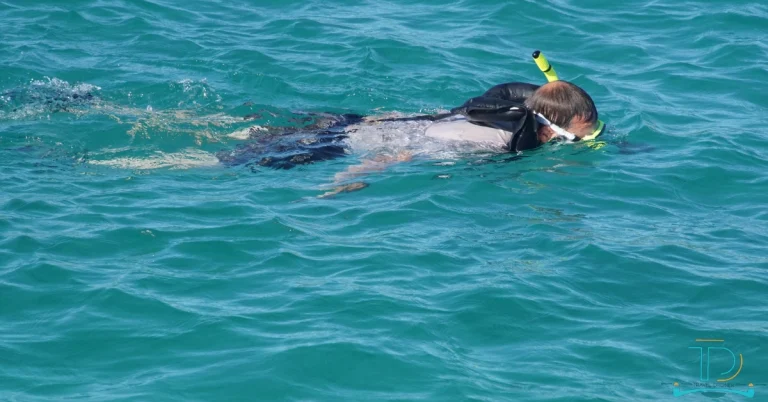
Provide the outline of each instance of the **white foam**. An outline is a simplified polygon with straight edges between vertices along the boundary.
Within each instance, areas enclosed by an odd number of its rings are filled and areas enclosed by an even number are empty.
[[[197,149],[191,148],[180,152],[167,153],[158,151],[151,155],[146,157],[119,157],[111,159],[99,160],[90,160],[88,163],[95,165],[126,169],[145,170],[161,169],[165,168],[172,169],[186,169],[204,167],[209,167],[218,165],[218,160],[214,154]]]
[[[241,129],[243,130],[238,130],[231,133],[227,135],[227,137],[239,140],[246,140],[249,138],[250,134],[250,129]]]
[[[235,131],[226,136],[233,139],[242,140],[248,140],[251,136],[251,134],[257,131],[267,131],[267,129],[257,125],[255,125],[248,128]]]
[[[46,77],[40,80],[30,80],[28,85],[12,89],[4,93],[0,98],[0,120],[19,120],[33,118],[50,118],[50,112],[57,107],[70,106],[64,98],[68,97],[72,105],[78,105],[86,99],[90,99],[91,93],[102,89],[97,86],[85,83],[72,84],[61,79]],[[79,115],[84,114],[84,108],[74,107],[67,111],[72,114]]]
[[[44,80],[30,80],[30,87],[40,87],[56,89],[73,93],[85,93],[98,90],[101,90],[101,88],[92,84],[80,83],[73,85],[66,81],[53,77],[55,78],[44,77]]]

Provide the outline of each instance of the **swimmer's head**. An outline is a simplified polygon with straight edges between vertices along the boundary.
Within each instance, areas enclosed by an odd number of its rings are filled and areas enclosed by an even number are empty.
[[[560,80],[548,83],[538,88],[524,103],[527,107],[542,115],[552,123],[581,138],[591,135],[598,126],[598,113],[592,99],[584,90],[569,82]],[[539,140],[543,143],[548,142],[555,134],[552,128],[544,125],[540,125],[538,131]]]

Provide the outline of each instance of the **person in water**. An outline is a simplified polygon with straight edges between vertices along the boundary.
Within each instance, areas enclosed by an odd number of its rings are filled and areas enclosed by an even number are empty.
[[[251,130],[252,141],[238,145],[237,149],[217,152],[218,159],[226,165],[262,166],[278,169],[289,169],[299,165],[337,158],[348,154],[348,148],[344,141],[355,125],[399,121],[429,120],[433,122],[426,130],[425,135],[440,140],[490,144],[501,151],[516,152],[533,149],[553,140],[577,141],[595,138],[603,130],[603,124],[599,122],[597,109],[592,99],[583,89],[567,81],[554,81],[541,86],[520,82],[501,84],[493,87],[480,96],[468,100],[462,105],[444,114],[397,118],[384,118],[366,117],[354,114],[311,114],[306,118],[310,123],[302,127],[259,127]],[[379,157],[364,161],[362,165],[350,167],[352,171],[378,170],[381,165],[410,159],[409,154],[395,156]]]
[[[440,123],[428,128],[426,134],[433,137],[464,141],[494,143],[508,151],[517,152],[537,147],[554,139],[573,141],[596,137],[602,128],[594,102],[584,90],[567,81],[556,81],[540,86],[524,83],[508,83],[495,86],[478,97],[470,99],[461,106],[452,110],[450,114],[463,116],[464,120],[442,127]]]
[[[546,143],[562,135],[555,127],[560,127],[567,132],[572,133],[575,141],[586,139],[594,139],[601,133],[604,127],[599,121],[597,109],[591,97],[581,88],[567,81],[556,81],[540,86],[524,103],[528,108],[538,113],[537,117],[540,124],[537,133],[541,143]]]

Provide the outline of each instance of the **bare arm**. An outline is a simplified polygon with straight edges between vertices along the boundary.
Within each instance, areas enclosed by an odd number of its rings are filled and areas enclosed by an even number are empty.
[[[412,155],[409,151],[404,151],[395,156],[387,155],[378,155],[371,159],[365,159],[359,164],[348,167],[345,171],[337,173],[334,178],[334,184],[337,186],[321,195],[317,198],[327,198],[332,197],[340,193],[357,191],[369,186],[366,182],[359,181],[346,184],[341,183],[375,171],[381,171],[394,164],[412,160]]]
[[[414,155],[407,151],[403,151],[395,155],[378,155],[373,158],[362,160],[360,164],[351,166],[348,167],[345,171],[337,173],[334,178],[334,183],[341,183],[350,179],[354,178],[373,172],[386,170],[385,169],[389,166],[393,165],[397,163],[410,161]]]

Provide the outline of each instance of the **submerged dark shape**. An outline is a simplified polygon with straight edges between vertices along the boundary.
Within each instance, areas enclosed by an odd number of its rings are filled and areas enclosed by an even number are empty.
[[[644,153],[655,151],[656,148],[652,146],[647,144],[643,144],[631,143],[625,140],[624,140],[613,143],[619,148],[619,153],[622,154],[628,155]]]

